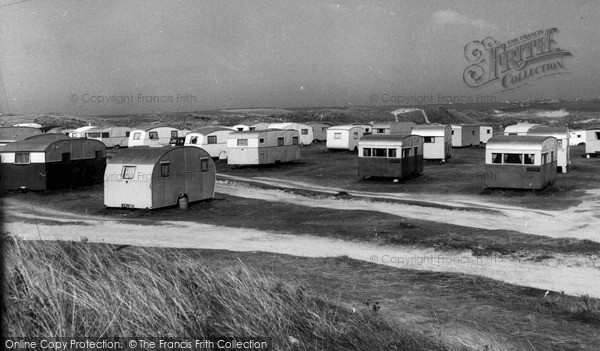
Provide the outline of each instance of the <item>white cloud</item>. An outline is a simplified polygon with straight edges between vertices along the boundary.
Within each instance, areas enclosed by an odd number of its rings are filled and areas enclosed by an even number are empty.
[[[467,16],[451,10],[442,10],[434,13],[432,17],[434,24],[439,25],[466,25],[475,27],[483,29],[494,29],[496,26],[493,24],[481,19],[473,19]]]

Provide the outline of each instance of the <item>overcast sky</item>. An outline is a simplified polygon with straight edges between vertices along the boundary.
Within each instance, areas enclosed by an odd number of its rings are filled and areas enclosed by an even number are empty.
[[[0,107],[13,113],[57,112],[80,115],[183,111],[243,107],[278,107],[403,105],[380,101],[382,96],[475,96],[479,94],[493,94],[496,99],[569,98],[596,98],[600,96],[600,43],[598,39],[600,8],[599,1],[421,1],[324,1],[320,0],[270,1],[183,0],[179,1],[130,0],[108,1],[29,0],[3,7],[17,0],[0,0],[0,72],[6,97],[0,95]],[[490,37],[502,42],[536,31],[553,27],[560,31],[553,36],[557,46],[573,54],[564,60],[568,73],[537,80],[517,89],[502,93],[498,83],[472,89],[463,82],[463,72],[469,64],[464,55],[465,44]],[[91,101],[112,96],[114,100],[98,104]],[[148,102],[145,96],[159,97],[163,102]],[[377,94],[377,102],[370,101],[373,94]]]

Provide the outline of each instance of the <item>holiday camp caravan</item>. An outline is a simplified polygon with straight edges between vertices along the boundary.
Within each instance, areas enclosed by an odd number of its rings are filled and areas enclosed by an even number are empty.
[[[68,134],[69,137],[74,138],[85,138],[85,133],[89,130],[98,128],[99,127],[95,126],[87,125],[89,126],[85,126],[75,129]]]
[[[213,127],[206,127],[200,128],[185,135],[184,145],[189,146],[193,146],[203,148],[213,158],[218,158],[223,160],[227,159],[227,138],[229,134],[233,132],[233,129],[226,127],[215,126]]]
[[[539,126],[539,124],[521,123],[519,123],[519,124],[507,126],[504,130],[504,135],[507,136],[513,135],[514,136],[522,136],[527,135],[528,130],[535,126]]]
[[[19,189],[40,190],[69,188],[101,182],[106,163],[106,148],[104,144],[96,140],[80,138],[73,138],[60,134],[38,134],[6,145],[0,149],[0,190],[15,190]]]
[[[412,130],[412,135],[417,135],[423,137],[423,158],[430,160],[446,160],[452,156],[452,129],[450,125],[432,124],[426,125],[415,125]]]
[[[325,141],[327,140],[327,131],[331,126],[327,124],[315,122],[309,122],[308,125],[310,125],[313,129],[313,136],[314,140],[318,142]]]
[[[108,163],[104,175],[104,204],[108,207],[114,207],[152,209],[176,205],[182,205],[182,201],[188,203],[213,198],[215,189],[216,175],[215,165],[208,153],[201,148],[189,146],[170,147],[166,146],[151,148],[131,148],[122,150],[111,158]]]
[[[571,165],[570,154],[570,142],[569,144],[570,133],[568,127],[551,127],[543,125],[538,125],[531,128],[527,131],[527,135],[538,136],[547,136],[557,138],[557,171],[563,173],[567,173]]]
[[[480,145],[480,131],[479,126],[475,125],[451,125],[452,132],[452,147],[461,147],[476,146]]]
[[[128,147],[143,146],[161,147],[169,144],[172,138],[176,138],[184,136],[182,132],[175,128],[167,126],[149,126],[145,127],[139,127],[131,130],[128,141]]]
[[[378,135],[382,134],[386,135],[395,134],[410,134],[412,129],[415,125],[417,124],[413,122],[394,121],[390,122],[378,122],[373,124],[372,129],[372,133]]]
[[[497,136],[489,140],[486,146],[485,162],[486,172],[490,176],[486,178],[486,188],[540,189],[544,188],[553,183],[557,176],[557,160],[558,144],[556,138],[544,136]]]
[[[580,145],[585,144],[586,134],[586,130],[573,130],[571,131],[570,132],[569,141],[569,145],[572,146]]]
[[[249,165],[261,165],[295,161],[300,159],[299,134],[297,130],[286,130],[269,129],[262,130],[235,132],[230,133],[227,138],[227,148],[228,164],[236,166]]]
[[[389,135],[376,135],[375,134],[365,136],[359,140],[358,161],[358,174],[360,178],[379,177],[400,178],[413,176],[422,173],[423,169],[423,137],[416,135],[405,135],[401,134]]]
[[[327,128],[326,146],[328,150],[344,150],[357,151],[358,149],[359,140],[363,137],[364,133],[364,129],[362,127],[355,125],[343,125],[339,126],[335,126]]]
[[[492,137],[493,137],[493,127],[489,126],[480,126],[480,143],[485,144],[486,144],[488,140]]]
[[[274,123],[269,125],[269,129],[290,129],[298,131],[299,135],[299,140],[300,146],[303,146],[312,144],[314,140],[314,134],[312,126],[306,124],[296,123]]]
[[[127,147],[131,130],[131,128],[127,127],[99,127],[85,131],[85,137],[89,139],[94,139],[103,142],[107,148],[114,148]]]
[[[585,129],[585,153],[588,157],[591,155],[596,155],[600,154],[600,126],[596,126]]]

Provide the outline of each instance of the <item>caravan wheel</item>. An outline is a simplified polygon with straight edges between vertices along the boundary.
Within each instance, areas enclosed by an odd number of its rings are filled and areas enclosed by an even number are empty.
[[[120,145],[115,145],[114,147],[115,149],[119,149],[120,147]]]
[[[228,158],[227,154],[228,153],[224,151],[220,153],[219,156],[219,160],[226,160]]]

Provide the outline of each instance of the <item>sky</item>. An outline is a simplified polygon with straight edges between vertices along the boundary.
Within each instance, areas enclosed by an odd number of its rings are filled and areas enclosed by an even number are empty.
[[[254,0],[192,0],[170,1],[142,0],[95,1],[73,0],[0,0],[0,112],[17,114],[60,113],[79,115],[125,114],[196,111],[215,109],[253,107],[399,106],[420,101],[433,103],[461,99],[488,99],[502,100],[600,98],[600,43],[597,32],[600,21],[600,1],[513,0],[402,1]],[[557,27],[553,37],[556,46],[572,54],[564,57],[564,68],[560,74],[535,80],[506,92],[498,81],[474,88],[466,85],[462,74],[471,63],[465,57],[465,45],[490,37],[502,43],[526,34]]]

